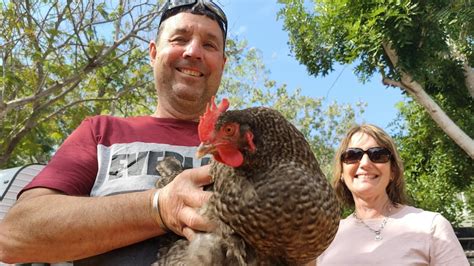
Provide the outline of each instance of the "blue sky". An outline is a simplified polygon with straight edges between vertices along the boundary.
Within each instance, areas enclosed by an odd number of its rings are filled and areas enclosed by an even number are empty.
[[[404,99],[399,88],[387,87],[382,85],[380,75],[375,75],[370,82],[363,84],[356,77],[351,66],[339,66],[331,74],[324,77],[318,77],[310,76],[307,72],[305,66],[299,64],[291,54],[287,44],[288,38],[287,33],[283,30],[282,21],[277,19],[276,15],[281,6],[274,0],[218,0],[228,16],[229,24],[229,35],[247,39],[249,47],[254,47],[260,50],[266,66],[271,71],[270,78],[276,80],[279,84],[286,83],[290,89],[301,88],[304,95],[316,97],[327,97],[328,102],[336,101],[340,104],[348,103],[355,106],[355,102],[362,101],[368,104],[359,122],[375,123],[388,131],[387,125],[396,118],[397,110],[394,105]]]

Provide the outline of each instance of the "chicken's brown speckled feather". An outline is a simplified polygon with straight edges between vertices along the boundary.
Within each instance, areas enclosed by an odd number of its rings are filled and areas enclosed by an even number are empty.
[[[249,128],[254,135],[255,152],[243,151],[245,163],[236,169],[215,161],[212,162],[211,173],[214,179],[214,193],[206,207],[206,215],[219,224],[217,231],[207,235],[208,239],[201,240],[182,249],[188,249],[187,259],[178,263],[188,264],[197,263],[201,264],[238,265],[299,265],[313,260],[326,249],[334,237],[337,230],[340,216],[339,209],[335,196],[306,140],[300,132],[278,112],[268,108],[259,107],[225,112],[218,118],[216,129],[229,122],[237,122],[243,128]],[[213,256],[218,260],[208,261],[199,258]],[[161,254],[161,259],[173,257],[172,254]],[[204,245],[201,251],[200,243],[214,243],[209,247]]]

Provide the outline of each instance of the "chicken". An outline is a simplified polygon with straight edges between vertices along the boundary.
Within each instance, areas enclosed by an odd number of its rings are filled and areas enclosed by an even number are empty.
[[[260,107],[227,111],[229,103],[225,98],[217,107],[213,99],[205,114],[201,117],[198,129],[201,142],[198,152],[199,156],[213,154],[210,173],[214,180],[212,197],[202,211],[207,217],[218,225],[214,232],[198,234],[197,238],[190,243],[185,240],[179,240],[170,248],[164,248],[159,257],[158,264],[213,265],[301,265],[313,260],[326,249],[334,237],[339,223],[340,209],[332,189],[323,174],[316,159],[303,135],[277,111],[269,108]]]

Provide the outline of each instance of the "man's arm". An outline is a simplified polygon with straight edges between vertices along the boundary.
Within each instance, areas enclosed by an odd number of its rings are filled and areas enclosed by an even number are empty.
[[[0,224],[0,260],[7,263],[26,262],[53,262],[68,261],[88,257],[144,240],[165,233],[158,226],[151,213],[151,201],[155,190],[102,197],[80,197],[64,195],[54,190],[42,188],[36,188],[25,191]],[[201,205],[210,198],[211,193],[202,191],[202,186],[211,182],[208,173],[209,167],[202,167],[185,171],[176,177],[174,181],[164,187],[159,200],[164,222],[170,229],[179,234],[189,236],[188,229],[208,230],[207,221],[196,212],[194,208]]]
[[[6,262],[16,262],[20,261],[29,262],[57,262],[82,258],[98,254],[164,233],[156,224],[150,214],[148,204],[151,191],[118,195],[107,197],[78,197],[63,195],[53,190],[37,188],[24,192],[18,202],[11,210],[0,225],[0,240],[2,259],[4,256]]]

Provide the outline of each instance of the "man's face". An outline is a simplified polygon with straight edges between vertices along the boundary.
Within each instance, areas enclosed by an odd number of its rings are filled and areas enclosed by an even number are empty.
[[[165,20],[162,25],[161,35],[156,43],[150,42],[150,56],[155,78],[155,85],[158,95],[158,109],[165,108],[167,113],[174,112],[183,112],[196,115],[195,119],[204,111],[206,104],[217,91],[220,83],[226,59],[224,55],[224,44],[222,32],[217,22],[205,16],[182,12]]]

